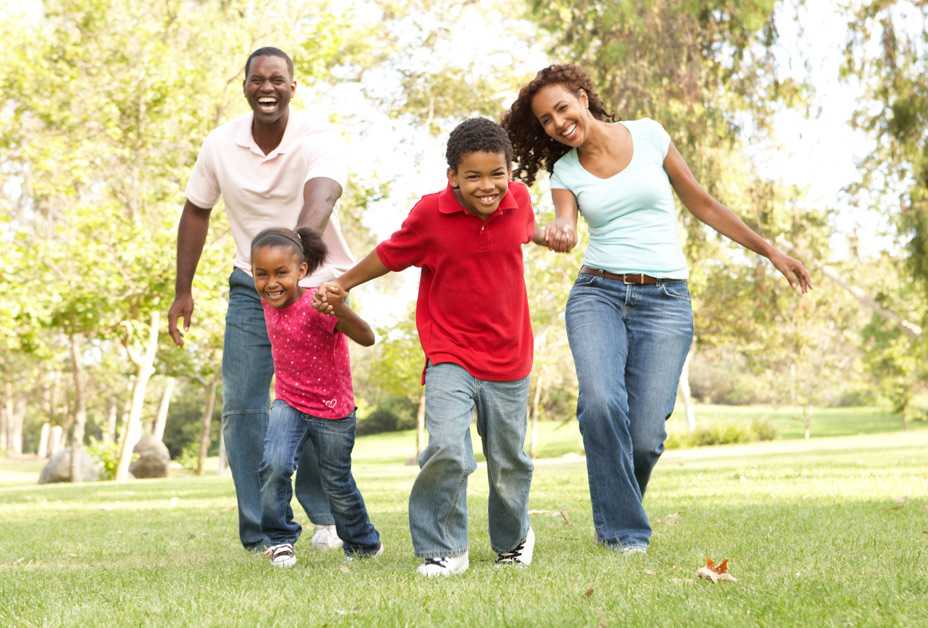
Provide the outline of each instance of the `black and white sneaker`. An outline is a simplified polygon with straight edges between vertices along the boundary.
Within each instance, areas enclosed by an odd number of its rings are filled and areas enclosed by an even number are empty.
[[[296,559],[293,545],[289,543],[274,545],[267,548],[264,553],[270,558],[271,565],[277,567],[289,568],[296,564]]]
[[[422,564],[417,567],[417,574],[428,577],[441,576],[449,576],[462,573],[468,569],[469,565],[469,560],[468,553],[467,552],[457,556],[426,558]]]
[[[532,561],[535,542],[535,536],[533,531],[530,527],[526,536],[516,547],[511,550],[499,553],[495,562],[495,566],[513,565],[524,568],[530,565]]]

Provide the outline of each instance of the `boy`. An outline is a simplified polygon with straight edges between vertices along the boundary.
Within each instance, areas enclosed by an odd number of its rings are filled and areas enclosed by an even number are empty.
[[[422,267],[416,313],[417,330],[427,359],[424,374],[428,446],[419,459],[420,469],[409,498],[409,521],[414,551],[424,562],[416,569],[422,576],[448,576],[464,572],[468,567],[466,484],[468,475],[476,469],[468,427],[474,408],[489,473],[489,532],[498,565],[529,566],[533,557],[534,535],[529,523],[527,504],[533,466],[523,450],[533,341],[525,286],[521,245],[529,241],[544,244],[543,231],[535,225],[529,194],[524,185],[511,181],[512,146],[504,130],[488,119],[476,118],[463,121],[450,135],[447,148],[448,184],[444,191],[424,196],[414,207],[400,229],[344,275],[321,286],[313,302],[322,312],[343,301],[350,288],[391,271],[417,266]]]

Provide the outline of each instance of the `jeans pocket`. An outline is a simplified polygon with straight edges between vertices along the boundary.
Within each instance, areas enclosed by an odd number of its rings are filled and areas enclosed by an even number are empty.
[[[573,287],[576,288],[588,287],[593,285],[600,278],[595,275],[587,273],[578,273],[578,274]]]
[[[686,281],[679,281],[670,283],[666,282],[661,282],[661,290],[666,296],[677,299],[689,301],[691,297],[688,289],[688,285]]]

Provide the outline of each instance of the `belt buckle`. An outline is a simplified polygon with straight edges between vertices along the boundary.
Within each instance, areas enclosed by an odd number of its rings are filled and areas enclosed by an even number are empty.
[[[644,284],[644,274],[639,272],[639,281],[637,282],[628,280],[628,277],[634,277],[634,274],[623,274],[622,277],[623,284],[628,285],[637,285]]]

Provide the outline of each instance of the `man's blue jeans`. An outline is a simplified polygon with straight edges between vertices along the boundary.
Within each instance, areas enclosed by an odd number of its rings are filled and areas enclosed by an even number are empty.
[[[616,280],[580,273],[572,289],[566,307],[566,326],[579,384],[578,418],[584,444],[594,523],[598,540],[603,544],[620,547],[648,546],[651,529],[642,501],[652,470],[663,451],[666,436],[665,422],[673,411],[680,374],[693,337],[692,311],[686,280],[664,280],[654,285],[631,285]]]
[[[422,558],[456,556],[468,551],[467,524],[467,478],[476,468],[470,436],[470,421],[476,408],[477,428],[482,440],[489,481],[488,518],[491,545],[496,552],[510,551],[525,538],[529,527],[528,498],[533,469],[532,460],[524,453],[529,377],[513,381],[489,381],[477,379],[455,363],[428,365],[425,385],[426,419],[429,441],[419,460],[420,470],[409,497],[409,523],[415,554]]]
[[[269,388],[274,370],[262,307],[252,277],[236,267],[229,279],[230,292],[226,321],[222,366],[224,401],[222,419],[223,434],[238,505],[240,539],[246,549],[259,549],[268,544],[261,527],[261,504],[259,470],[262,460],[264,440],[268,422]],[[296,481],[296,495],[311,521],[318,525],[332,525],[334,520],[319,478],[319,471],[313,448],[307,446],[300,461]]]
[[[373,554],[379,549],[380,536],[369,520],[365,505],[351,472],[351,454],[355,442],[356,420],[354,413],[342,419],[324,419],[305,414],[279,399],[272,404],[264,446],[264,460],[261,468],[262,488],[262,526],[270,544],[295,543],[301,533],[301,526],[294,520],[290,504],[292,496],[291,478],[303,449],[314,449],[317,458],[322,484],[332,509],[338,534],[343,541],[346,555]]]

